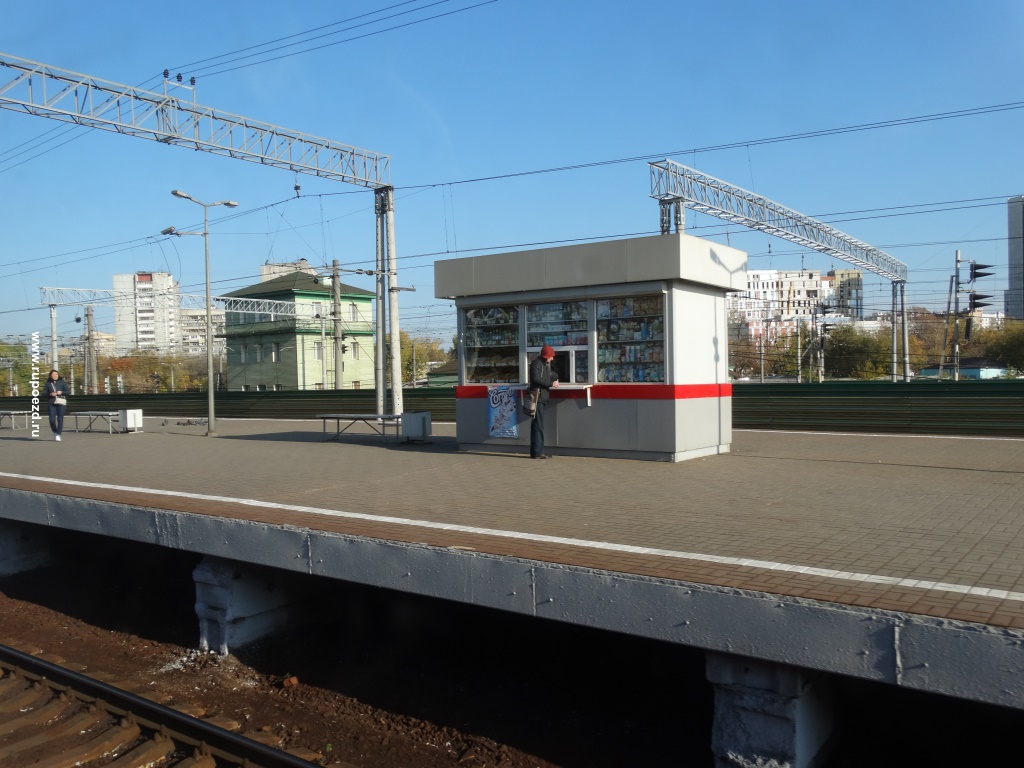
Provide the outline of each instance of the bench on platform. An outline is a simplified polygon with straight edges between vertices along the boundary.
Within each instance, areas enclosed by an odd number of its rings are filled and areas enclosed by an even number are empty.
[[[3,428],[3,422],[5,418],[10,418],[12,430],[16,430],[21,428],[18,423],[18,417],[24,417],[25,421],[25,429],[29,429],[30,411],[26,410],[0,410],[0,428]]]
[[[118,421],[119,411],[77,411],[65,413],[65,421],[69,418],[74,418],[76,432],[85,431],[95,431],[96,424],[107,425],[109,435],[115,432],[114,425]],[[86,426],[81,428],[80,423],[80,419],[86,419]]]
[[[397,439],[401,425],[401,415],[389,414],[319,414],[315,417],[323,420],[324,440],[340,440],[340,436],[356,423],[363,423],[367,425],[377,434],[386,439],[389,428],[393,428]],[[334,420],[337,429],[333,436],[327,436],[326,429],[327,422]],[[347,422],[343,428],[342,422]]]

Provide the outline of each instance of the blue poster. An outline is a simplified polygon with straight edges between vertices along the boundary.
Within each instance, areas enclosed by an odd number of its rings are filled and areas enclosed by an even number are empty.
[[[488,421],[489,433],[490,437],[509,438],[519,438],[518,430],[517,411],[519,399],[518,390],[505,386],[489,388],[488,399]]]

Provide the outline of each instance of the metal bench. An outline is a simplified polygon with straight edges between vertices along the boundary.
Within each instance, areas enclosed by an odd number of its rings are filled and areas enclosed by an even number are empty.
[[[29,429],[30,411],[26,410],[2,410],[0,413],[0,428],[3,428],[3,422],[5,418],[10,418],[12,430],[16,430],[21,428],[18,423],[18,417],[24,417],[25,421],[24,429]]]
[[[70,417],[74,418],[76,432],[87,431],[95,431],[95,424],[105,424],[108,428],[108,433],[113,434],[115,430],[114,425],[118,421],[119,411],[77,411],[72,413],[66,413],[65,420]],[[88,420],[84,428],[80,427],[80,418]]]
[[[340,440],[340,436],[348,430],[355,423],[363,423],[367,425],[377,434],[386,439],[389,427],[394,429],[394,434],[397,439],[401,425],[401,415],[387,414],[319,414],[315,417],[323,420],[324,440]],[[336,431],[333,436],[328,436],[326,429],[327,422],[331,420],[335,421]],[[343,428],[342,422],[347,422]]]

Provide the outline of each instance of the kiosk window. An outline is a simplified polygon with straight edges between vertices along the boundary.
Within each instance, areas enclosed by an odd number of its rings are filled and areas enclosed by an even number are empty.
[[[465,383],[520,383],[520,347],[519,308],[515,305],[466,309],[464,317],[463,336],[463,348],[465,360]]]
[[[665,382],[665,347],[664,296],[658,295],[628,297],[596,300],[597,329],[597,382]]]

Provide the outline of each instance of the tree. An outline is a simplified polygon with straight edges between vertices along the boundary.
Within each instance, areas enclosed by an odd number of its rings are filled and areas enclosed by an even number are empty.
[[[443,362],[449,360],[448,355],[442,348],[441,339],[425,337],[412,337],[404,331],[400,331],[401,347],[401,368],[404,385],[425,377],[430,362]],[[386,379],[390,387],[391,371],[388,364],[386,372]],[[390,334],[386,338],[386,344],[390,346]]]
[[[983,332],[976,338],[976,342],[984,349],[985,355],[996,359],[1017,370],[1024,370],[1024,325],[1016,324],[1000,329],[993,329]]]
[[[884,331],[877,333],[860,332],[850,325],[838,325],[831,328],[826,337],[824,355],[826,376],[833,378],[873,379],[887,375],[892,367],[886,363],[891,360],[891,345],[883,340],[888,338],[888,334]]]
[[[32,363],[27,348],[17,345],[0,344],[0,395],[7,396],[13,396],[16,391],[19,396],[31,395],[30,385],[32,374]],[[39,380],[44,381],[46,371],[40,371]]]

